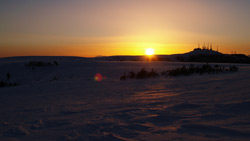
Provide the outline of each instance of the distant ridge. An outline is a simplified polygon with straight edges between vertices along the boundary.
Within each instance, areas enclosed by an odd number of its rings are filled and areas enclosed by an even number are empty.
[[[222,53],[215,51],[211,49],[205,49],[195,48],[194,50],[187,53],[182,54],[164,55],[157,55],[151,56],[150,60],[153,61],[186,61],[188,60],[190,56],[203,55],[222,55]],[[113,61],[148,61],[149,59],[150,58],[144,55],[132,56],[126,55],[118,55],[116,56],[102,56],[94,57],[98,60]]]
[[[144,55],[138,56],[113,56],[97,57],[93,59],[104,61],[169,61],[188,62],[203,62],[210,63],[208,62],[215,63],[250,63],[250,58],[247,56],[243,54],[224,54],[214,50],[211,49],[213,48],[195,48],[194,50],[187,53],[182,54],[164,55],[156,55],[149,57]]]
[[[33,61],[46,60],[58,60],[67,59],[65,58],[72,60],[82,60],[82,59],[86,60],[107,61],[161,61],[182,62],[196,62],[217,63],[241,63],[250,64],[250,57],[243,54],[224,54],[217,51],[212,50],[212,48],[208,49],[209,48],[202,48],[204,49],[198,48],[194,48],[194,50],[183,54],[163,55],[151,55],[153,56],[140,55],[134,56],[130,55],[104,56],[98,56],[93,58],[89,58],[73,56],[26,56],[8,57],[0,58],[0,61],[4,61],[8,60],[9,61],[14,60],[18,61],[23,60]]]
[[[64,58],[85,58],[87,57],[73,56],[13,56],[11,57],[0,57],[1,58],[61,58],[59,57]]]
[[[15,57],[6,57],[0,58],[0,61],[18,61],[16,62],[23,61],[28,61],[26,62],[33,61],[45,61],[52,62],[56,60],[58,61],[63,60],[86,60],[90,58],[79,57],[69,56],[17,56]]]

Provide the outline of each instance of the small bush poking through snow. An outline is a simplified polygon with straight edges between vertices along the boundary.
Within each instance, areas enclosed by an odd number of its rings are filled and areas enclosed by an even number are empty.
[[[14,86],[18,86],[19,84],[15,82],[10,83],[12,82],[5,82],[1,80],[0,83],[0,88],[2,87],[6,87],[10,86],[8,87]]]
[[[6,86],[6,83],[1,80],[0,83],[0,87],[2,87]]]
[[[159,76],[159,73],[152,69],[151,71],[146,71],[145,67],[144,69],[143,67],[138,73],[132,72],[134,71],[129,72],[129,73],[127,76],[125,72],[120,78],[120,80],[124,80],[128,78],[134,79],[134,78],[138,79],[142,79],[155,77]]]
[[[125,72],[120,78],[120,80],[126,80],[128,76],[127,76]]]
[[[10,86],[8,87],[20,85],[16,82],[10,82],[11,74],[8,72],[6,75],[6,81],[1,80],[0,83],[0,88],[3,87],[7,87]]]
[[[8,72],[6,75],[8,82],[10,80],[11,76],[12,75]]]
[[[57,67],[59,65],[57,61],[54,61],[54,63]]]

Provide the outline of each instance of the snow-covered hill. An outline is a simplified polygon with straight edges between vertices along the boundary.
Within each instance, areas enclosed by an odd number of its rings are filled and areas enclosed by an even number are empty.
[[[144,67],[149,70],[153,69],[159,72],[167,69],[179,67],[190,63],[166,62],[124,61],[120,62],[98,61],[94,59],[79,58],[73,57],[20,57],[16,58],[0,58],[0,80],[14,82],[19,82],[18,86],[8,86],[0,88],[0,140],[97,140],[212,140],[250,140],[250,124],[249,120],[250,116],[250,91],[249,87],[250,79],[250,65],[237,65],[240,71],[233,73],[229,73],[198,75],[174,77],[161,77],[149,79],[119,81],[120,77],[124,72],[137,71]],[[30,61],[37,62],[51,62],[51,65],[43,66],[31,66],[27,65]],[[7,80],[7,73],[11,73],[11,77]],[[229,66],[232,64],[218,64],[224,66]],[[55,60],[59,65],[52,65]],[[201,65],[204,63],[198,63],[194,65]]]

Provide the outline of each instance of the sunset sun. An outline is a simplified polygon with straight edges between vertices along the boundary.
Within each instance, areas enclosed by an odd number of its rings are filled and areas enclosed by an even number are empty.
[[[154,49],[150,48],[148,48],[145,50],[145,54],[148,55],[154,55]]]

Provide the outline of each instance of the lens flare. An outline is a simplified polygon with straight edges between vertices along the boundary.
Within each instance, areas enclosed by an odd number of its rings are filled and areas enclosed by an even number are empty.
[[[103,77],[100,73],[96,73],[98,74],[95,74],[94,80],[98,82],[102,81]]]

